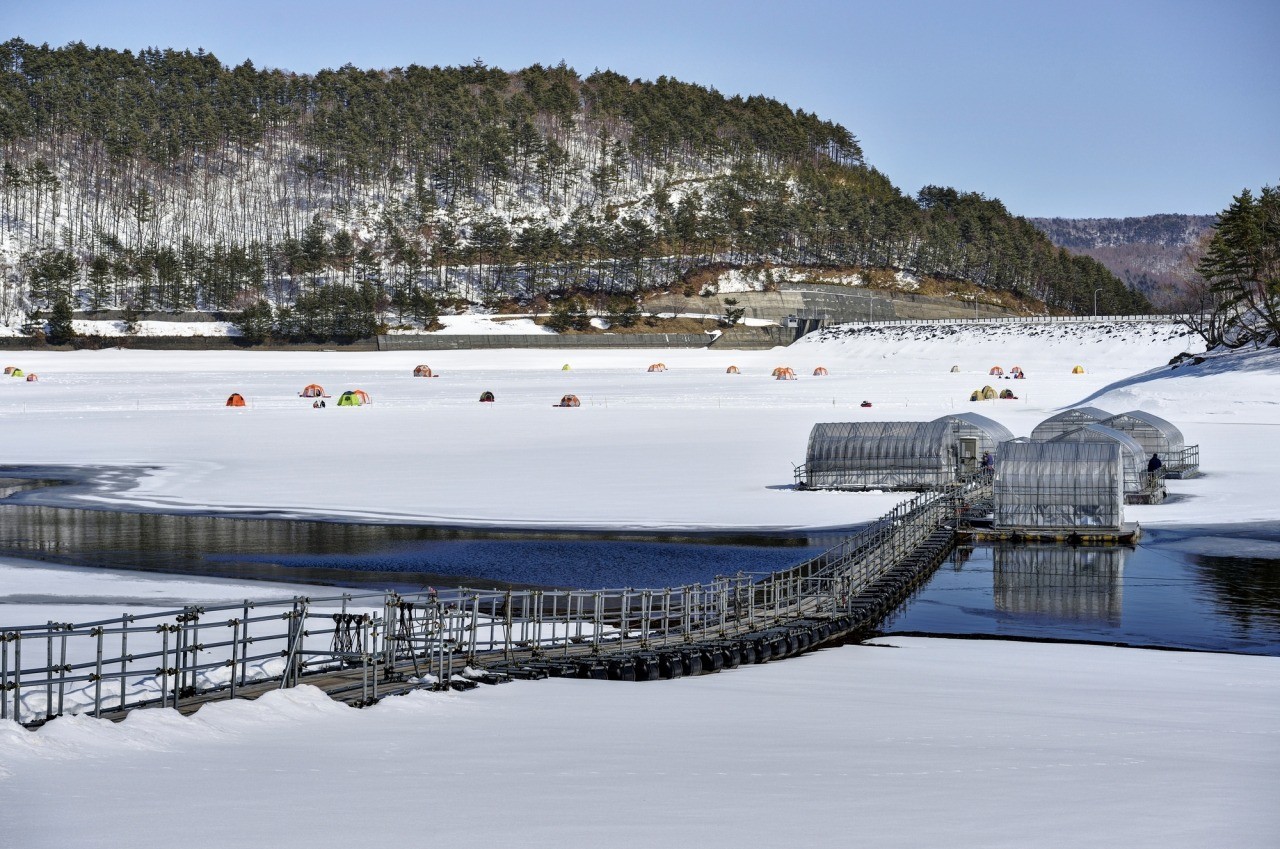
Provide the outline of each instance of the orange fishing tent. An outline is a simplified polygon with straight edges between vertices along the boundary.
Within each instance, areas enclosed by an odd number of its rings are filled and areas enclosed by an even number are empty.
[[[815,368],[813,372],[813,376],[827,376],[829,373],[825,367],[820,366]]]
[[[740,374],[740,371],[738,367],[734,365],[730,365],[726,370],[726,374]]]
[[[231,407],[245,407],[246,405],[244,397],[238,393],[234,393],[226,400],[226,406]]]
[[[662,363],[653,363],[648,368],[648,372],[665,372],[668,368]]]
[[[305,387],[300,394],[301,397],[312,398],[325,397],[323,387],[313,383]]]
[[[576,395],[566,394],[562,398],[559,404],[553,406],[564,407],[580,407],[580,402]]]
[[[413,376],[418,377],[428,377],[426,378],[436,377],[429,366],[425,365],[417,365],[413,372]]]

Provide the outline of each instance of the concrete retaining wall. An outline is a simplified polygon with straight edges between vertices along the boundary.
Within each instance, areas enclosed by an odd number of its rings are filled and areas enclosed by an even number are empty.
[[[410,334],[378,335],[377,342],[378,350],[444,350],[514,348],[565,349],[582,348],[685,348],[706,347],[712,339],[708,334],[675,334],[639,333],[635,334],[593,334],[571,335],[542,334],[532,335],[510,334],[491,335],[431,334]]]
[[[187,311],[178,313],[166,312],[152,312],[138,313],[134,316],[139,320],[182,323],[227,321],[233,318],[232,313]],[[125,313],[121,310],[105,309],[96,311],[73,311],[73,319],[78,320],[101,321],[125,321]]]
[[[880,321],[906,319],[991,318],[1007,317],[1006,311],[983,305],[968,305],[949,299],[888,290],[878,290],[836,285],[785,283],[775,292],[745,292],[689,297],[668,294],[651,296],[645,300],[645,310],[651,312],[673,312],[721,315],[728,310],[723,301],[733,298],[746,317],[781,322],[789,316],[814,319],[826,319],[826,323]]]

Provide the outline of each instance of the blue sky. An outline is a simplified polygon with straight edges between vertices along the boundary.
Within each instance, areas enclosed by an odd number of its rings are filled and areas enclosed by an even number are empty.
[[[179,0],[8,0],[0,10],[0,36],[58,45],[76,40],[123,49],[154,46],[211,50],[228,65],[250,58],[257,65],[309,72],[350,62],[361,67],[462,64],[480,57],[489,65],[511,69],[563,60],[583,74],[600,67],[648,80],[663,74],[731,93],[765,94],[846,125],[861,141],[868,161],[910,194],[931,182],[1000,198],[1016,215],[1073,217],[1218,212],[1241,190],[1280,181],[1280,0],[1126,0],[1054,2],[833,2],[822,0],[771,3],[754,0],[612,2],[576,0],[443,2],[211,0],[194,4]]]

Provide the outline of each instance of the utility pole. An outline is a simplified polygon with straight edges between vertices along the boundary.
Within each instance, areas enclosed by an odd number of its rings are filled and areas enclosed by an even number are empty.
[[[1098,302],[1098,294],[1102,291],[1101,287],[1094,289],[1094,301],[1093,314],[1096,318],[1098,314],[1097,300]]]

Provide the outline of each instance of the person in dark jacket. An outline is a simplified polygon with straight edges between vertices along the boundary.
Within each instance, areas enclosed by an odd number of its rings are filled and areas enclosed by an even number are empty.
[[[1162,468],[1163,464],[1157,453],[1153,453],[1148,463],[1147,468],[1149,474],[1155,474]]]

